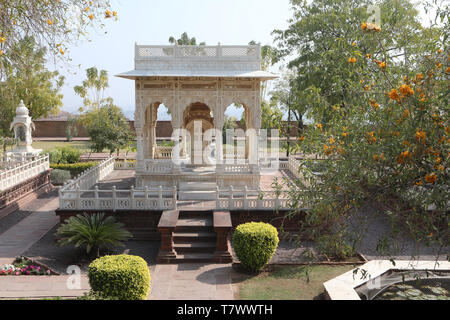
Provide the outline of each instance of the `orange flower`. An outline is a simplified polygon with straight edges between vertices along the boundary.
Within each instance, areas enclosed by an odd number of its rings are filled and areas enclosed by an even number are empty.
[[[356,62],[356,58],[354,57],[349,57],[348,59],[348,63],[355,63]]]
[[[52,25],[53,23],[49,18],[47,21],[48,25]]]
[[[88,8],[87,6],[84,10],[87,12],[90,10],[89,6]]]
[[[3,54],[3,52],[4,51],[0,50],[0,56],[4,55]]]
[[[370,59],[371,58],[371,54],[367,53],[369,54],[366,54],[366,58]]]
[[[378,161],[378,157],[379,159],[378,155],[373,155],[373,159],[376,161]]]
[[[65,53],[65,51],[61,48],[60,47],[59,51],[63,56]]]
[[[446,70],[446,73],[450,73],[450,68],[449,66]]]
[[[0,37],[0,43],[2,43],[6,41],[6,38],[1,36]]]
[[[323,127],[323,125],[319,123],[320,124],[316,124],[316,127],[320,129],[324,128]]]
[[[335,142],[334,138],[330,137],[329,142],[330,144],[334,144]]]
[[[409,117],[410,115],[410,111],[408,109],[404,109],[403,114],[402,112],[402,117],[405,119]]]
[[[387,65],[386,62],[379,62],[378,64],[380,68],[381,69],[385,69]]]
[[[437,178],[436,174],[434,173],[430,173],[425,176],[425,181],[428,183],[434,184],[436,182]]]
[[[106,10],[105,13],[105,18],[110,18],[111,16],[111,11],[110,10]]]
[[[402,95],[406,96],[410,96],[414,94],[414,92],[412,88],[408,85],[407,84],[403,84],[400,88],[400,91]]]
[[[416,80],[419,81],[423,80],[424,78],[424,77],[422,73],[418,73],[417,75],[416,73]]]
[[[397,101],[401,100],[400,99],[400,97],[398,91],[396,89],[392,89],[389,93],[390,100],[391,99]]]
[[[95,15],[91,14],[88,16],[90,20],[93,20],[94,16]]]
[[[427,135],[425,131],[423,131],[417,130],[416,134],[416,138],[419,142],[424,143],[426,139]]]
[[[374,137],[374,131],[370,131],[372,132],[366,132],[366,134],[368,138],[367,137],[367,142],[371,144],[371,143],[376,142],[377,138],[376,140],[376,137]]]
[[[366,30],[367,29],[367,25],[366,22],[363,22],[361,26],[362,31],[363,30]]]
[[[348,135],[348,133],[347,132],[343,132],[342,135],[345,139]]]
[[[301,136],[299,137],[298,138],[299,141],[304,141],[304,136]]]
[[[422,181],[419,181],[415,182],[415,185],[420,186],[424,185],[423,184],[423,182]]]

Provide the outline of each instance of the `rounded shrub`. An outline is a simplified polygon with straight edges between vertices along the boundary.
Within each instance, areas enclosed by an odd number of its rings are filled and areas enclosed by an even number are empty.
[[[247,269],[253,271],[258,271],[265,265],[268,263],[275,252],[279,242],[278,233],[277,229],[273,226],[267,223],[259,222],[250,222],[238,226],[235,231],[232,238],[233,246],[235,252],[242,265]]]
[[[150,274],[148,266],[144,259],[138,256],[128,255],[112,255],[110,256],[104,256],[95,260],[89,265],[88,272],[89,283],[93,293],[106,298],[112,298],[122,300],[145,300],[150,290]]]

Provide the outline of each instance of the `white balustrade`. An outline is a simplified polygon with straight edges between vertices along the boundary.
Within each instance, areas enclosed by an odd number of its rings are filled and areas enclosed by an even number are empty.
[[[118,190],[115,186],[110,190],[99,190],[96,185],[93,190],[82,190],[79,188],[67,190],[60,190],[60,210],[110,210],[114,211],[121,210],[164,210],[176,208],[177,194],[176,187],[169,189],[165,189],[161,187],[150,189],[147,187],[142,190],[137,190],[133,187],[128,190]]]
[[[12,187],[25,181],[36,176],[50,168],[49,156],[47,155],[30,158],[12,159],[10,160],[20,160],[18,161],[1,161],[1,168],[5,168],[0,171],[0,191],[2,191]]]
[[[253,189],[254,190],[249,189],[245,186],[244,188],[236,188],[232,187],[221,189],[217,187],[216,192],[216,208],[228,210],[241,209],[290,209],[289,200],[286,193],[282,192],[278,195],[271,191],[264,191]]]
[[[301,165],[301,161],[295,158],[295,157],[291,155],[288,160],[288,168],[295,177],[299,179],[302,179],[301,172],[300,174],[299,169]]]
[[[157,146],[156,149],[156,158],[159,159],[172,159],[172,157],[173,147],[169,146]]]
[[[118,161],[116,160],[114,164],[114,170],[135,170],[136,168],[136,161]]]
[[[172,172],[172,161],[163,161],[147,160],[146,159],[144,168],[146,173],[161,174],[167,174]]]

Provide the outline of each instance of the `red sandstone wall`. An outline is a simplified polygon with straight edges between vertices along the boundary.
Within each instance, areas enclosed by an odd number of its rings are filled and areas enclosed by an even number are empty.
[[[66,128],[68,122],[64,121],[35,120],[34,122],[36,130],[33,133],[33,137],[40,138],[62,138],[66,137]],[[171,137],[172,131],[172,126],[170,121],[157,121],[156,132],[158,138],[164,138]],[[78,135],[75,137],[88,137],[87,133],[84,127],[80,125],[77,125],[78,131]],[[297,136],[297,127],[295,122],[292,122],[291,132],[291,136]],[[130,127],[134,132],[134,121],[130,121]],[[237,123],[239,129],[241,126],[239,120]]]

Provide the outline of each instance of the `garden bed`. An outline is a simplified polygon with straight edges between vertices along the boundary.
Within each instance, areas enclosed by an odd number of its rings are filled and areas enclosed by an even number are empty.
[[[0,276],[22,276],[27,275],[34,276],[53,275],[57,275],[58,273],[54,271],[50,268],[43,264],[35,261],[27,257],[23,256],[16,258],[12,264],[6,264],[0,267]]]
[[[67,267],[71,265],[78,265],[81,269],[81,274],[87,274],[87,270],[89,263],[95,258],[87,258],[84,248],[76,248],[72,246],[60,247],[56,245],[56,239],[54,235],[60,224],[58,224],[23,254],[34,261],[45,265],[61,274],[66,274]],[[118,254],[125,253],[140,256],[150,265],[155,265],[156,257],[160,245],[160,241],[124,241],[124,247],[117,247],[106,251],[102,251],[102,254]]]

